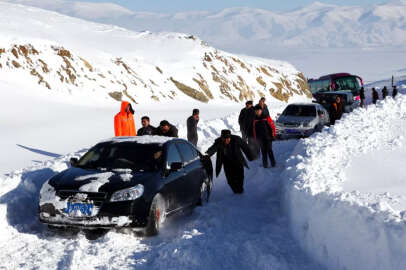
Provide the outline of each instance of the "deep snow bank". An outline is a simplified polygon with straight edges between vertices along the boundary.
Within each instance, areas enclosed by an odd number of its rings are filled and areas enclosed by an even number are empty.
[[[395,100],[390,98],[383,102],[370,106],[365,109],[359,109],[350,115],[347,115],[333,127],[306,140],[302,140],[298,145],[288,163],[288,167],[283,176],[285,179],[284,202],[294,237],[298,240],[303,248],[318,261],[330,269],[406,269],[406,211],[401,212],[394,210],[390,205],[395,202],[389,193],[385,193],[377,195],[363,194],[357,191],[349,192],[344,192],[342,186],[345,181],[351,181],[346,178],[345,169],[350,166],[353,159],[366,154],[374,155],[376,151],[384,150],[391,151],[401,147],[406,129],[406,96],[401,95]]]

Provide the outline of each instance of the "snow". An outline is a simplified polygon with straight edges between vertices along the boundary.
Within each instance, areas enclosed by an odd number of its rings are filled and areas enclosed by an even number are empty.
[[[405,160],[404,149],[406,125],[406,96],[400,94],[396,99],[388,98],[384,101],[379,101],[377,105],[370,105],[365,109],[358,109],[346,116],[333,127],[307,140],[299,142],[292,157],[288,161],[287,170],[283,173],[284,183],[284,207],[288,215],[293,235],[308,254],[329,269],[403,269],[406,264],[406,222],[404,166],[392,170],[396,164],[404,164]]]

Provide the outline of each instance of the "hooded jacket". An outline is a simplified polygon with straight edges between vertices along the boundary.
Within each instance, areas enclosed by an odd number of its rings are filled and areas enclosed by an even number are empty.
[[[116,136],[136,136],[136,132],[134,120],[133,115],[131,112],[125,112],[126,108],[129,104],[129,102],[123,101],[121,104],[121,109],[119,113],[115,115],[114,120],[115,137]]]

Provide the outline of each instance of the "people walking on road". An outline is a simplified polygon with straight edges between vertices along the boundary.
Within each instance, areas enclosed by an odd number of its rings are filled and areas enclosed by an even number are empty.
[[[193,109],[192,116],[190,116],[187,120],[187,140],[195,146],[197,146],[198,140],[197,125],[199,121],[199,109]]]
[[[262,155],[263,167],[268,169],[268,157],[269,155],[271,166],[275,167],[276,163],[273,152],[272,147],[272,142],[276,135],[276,131],[274,123],[270,116],[265,117],[262,112],[262,108],[258,105],[254,107],[256,116],[253,122],[253,129],[254,137],[260,147]]]
[[[164,120],[160,122],[160,125],[158,129],[157,130],[156,135],[168,137],[178,137],[178,129],[167,121],[168,120]]]
[[[365,92],[364,87],[361,87],[360,92],[360,106],[363,107],[364,107],[365,97]]]
[[[384,88],[382,90],[382,99],[385,100],[389,93],[387,88],[385,85]]]
[[[337,96],[335,102],[333,102],[330,108],[330,112],[331,116],[330,115],[331,124],[334,125],[336,120],[337,120],[341,119],[343,112],[343,105],[339,96]]]
[[[393,86],[392,97],[395,98],[396,97],[398,93],[397,86],[395,85]]]
[[[372,88],[372,100],[373,104],[376,104],[379,99],[379,95],[378,91],[374,88]]]
[[[258,105],[262,108],[262,112],[264,117],[270,116],[270,115],[267,105],[265,103],[266,100],[265,97],[262,97],[257,105]]]
[[[147,116],[143,116],[141,119],[142,128],[141,128],[137,131],[137,135],[139,136],[150,135],[155,135],[156,131],[156,128],[151,125],[150,124],[150,118]]]
[[[248,101],[244,104],[246,105],[240,112],[238,120],[242,137],[243,140],[247,141],[248,135],[248,130],[250,125],[252,125],[252,122],[255,117],[255,112],[253,108],[253,101]]]
[[[114,124],[115,136],[136,136],[136,132],[134,120],[133,116],[134,114],[134,110],[133,110],[131,105],[129,102],[123,101],[121,104],[121,108],[120,112],[115,115],[114,120]]]
[[[244,193],[244,167],[249,168],[246,160],[243,154],[244,153],[248,160],[252,161],[254,156],[250,149],[248,145],[240,136],[232,135],[230,130],[221,130],[221,137],[217,138],[212,146],[208,149],[206,153],[210,156],[217,154],[216,161],[216,177],[220,174],[221,169],[224,165],[224,170],[227,181],[230,187],[234,193]]]

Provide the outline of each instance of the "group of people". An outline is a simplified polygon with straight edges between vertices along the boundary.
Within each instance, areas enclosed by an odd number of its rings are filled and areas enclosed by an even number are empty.
[[[254,107],[252,101],[246,101],[246,107],[241,110],[239,117],[239,121],[242,137],[231,134],[231,130],[222,130],[221,135],[207,151],[206,153],[209,157],[217,153],[216,166],[216,176],[218,176],[223,166],[227,181],[234,193],[243,193],[244,189],[244,167],[248,168],[248,164],[246,158],[250,161],[257,159],[260,151],[262,155],[263,168],[268,168],[268,156],[270,160],[270,166],[274,167],[276,164],[272,148],[272,142],[276,135],[276,129],[265,102],[265,98],[261,98],[258,104]],[[135,136],[154,135],[172,137],[178,137],[178,132],[177,128],[166,120],[162,120],[158,128],[151,126],[149,116],[142,116],[141,121],[142,127],[136,131],[134,120],[134,110],[129,102],[123,101],[121,105],[121,110],[114,118],[115,136]],[[192,114],[186,121],[187,127],[187,140],[197,147],[198,137],[197,127],[199,120],[199,109],[193,109]]]
[[[372,103],[375,104],[379,99],[379,95],[378,91],[374,88],[372,88]],[[365,101],[365,90],[363,86],[360,91],[361,108],[362,107],[364,107]],[[383,101],[385,99],[389,96],[389,91],[387,87],[385,85],[381,91]],[[395,84],[392,88],[392,97],[395,98],[398,94],[398,90],[396,85]]]

